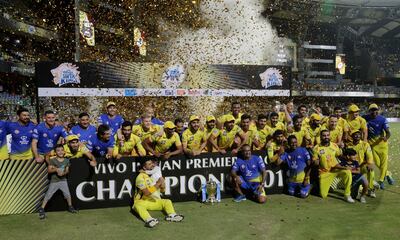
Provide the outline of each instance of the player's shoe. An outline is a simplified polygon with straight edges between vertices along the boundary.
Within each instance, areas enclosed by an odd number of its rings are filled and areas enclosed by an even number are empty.
[[[384,182],[382,181],[378,181],[378,183],[380,187],[381,190],[384,190],[385,188]]]
[[[77,213],[78,212],[73,206],[69,206],[68,211],[68,212],[73,213]]]
[[[366,203],[366,199],[364,195],[360,197],[360,202],[362,203]]]
[[[374,181],[373,184],[375,190],[379,190],[380,188],[380,186],[378,182]]]
[[[153,218],[145,222],[145,226],[149,228],[154,228],[159,222],[157,219]]]
[[[41,220],[46,218],[46,214],[43,208],[39,208],[39,217]]]
[[[345,196],[344,199],[346,202],[351,203],[355,203],[354,199],[350,196]]]
[[[184,216],[179,214],[175,214],[173,215],[169,215],[165,217],[166,222],[167,221],[174,222],[181,222],[184,218]]]
[[[386,179],[389,185],[393,185],[395,182],[395,180],[389,175],[385,177],[387,178]]]
[[[233,198],[235,199],[232,201],[237,202],[245,201],[246,200],[246,196],[244,195],[239,195],[235,198]]]
[[[376,198],[375,189],[371,189],[373,190],[368,190],[368,196],[372,198]]]

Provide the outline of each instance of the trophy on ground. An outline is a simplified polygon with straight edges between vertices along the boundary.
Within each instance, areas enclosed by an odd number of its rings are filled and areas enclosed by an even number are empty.
[[[220,189],[221,191],[220,183],[216,183],[215,181],[209,180],[206,184],[202,184],[202,189],[201,187],[202,193],[202,202],[205,203],[209,203],[213,204],[221,201],[221,196]]]

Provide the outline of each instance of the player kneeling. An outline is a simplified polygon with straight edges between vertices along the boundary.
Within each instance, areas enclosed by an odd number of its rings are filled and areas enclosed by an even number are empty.
[[[135,212],[137,212],[141,219],[145,222],[145,226],[152,228],[156,226],[159,222],[158,220],[150,216],[148,210],[157,211],[164,211],[167,215],[165,218],[166,221],[175,222],[181,222],[185,217],[176,213],[171,200],[167,199],[160,199],[160,189],[165,187],[164,179],[160,176],[155,184],[153,178],[146,173],[146,171],[152,171],[155,166],[154,162],[150,159],[142,161],[141,166],[143,172],[140,172],[135,181],[136,191],[133,208]]]
[[[296,136],[292,135],[288,137],[288,147],[285,152],[280,152],[280,157],[276,159],[275,164],[279,165],[283,163],[287,166],[288,170],[288,193],[293,196],[299,191],[301,197],[304,198],[308,197],[312,186],[310,183],[310,177],[311,165],[312,161],[309,153],[306,149],[302,147],[298,147],[298,144]]]
[[[251,154],[251,150],[249,145],[246,144],[242,146],[240,154],[235,162],[232,167],[231,174],[235,190],[238,195],[234,200],[236,202],[240,202],[246,200],[246,195],[253,197],[255,197],[256,201],[260,203],[265,203],[266,199],[266,196],[264,188],[265,185],[266,173],[265,165],[262,158]]]

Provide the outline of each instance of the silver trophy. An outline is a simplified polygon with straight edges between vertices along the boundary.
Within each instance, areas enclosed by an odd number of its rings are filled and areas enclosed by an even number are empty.
[[[206,185],[206,190],[208,198],[207,198],[206,202],[209,203],[213,204],[217,202],[216,196],[217,190],[217,183],[211,180],[209,180]]]

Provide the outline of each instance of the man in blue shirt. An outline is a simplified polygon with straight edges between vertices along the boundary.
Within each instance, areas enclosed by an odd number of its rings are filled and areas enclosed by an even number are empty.
[[[231,174],[234,185],[235,190],[239,195],[233,200],[236,202],[240,202],[246,200],[246,196],[244,192],[248,195],[255,198],[257,202],[261,203],[265,203],[266,199],[265,189],[264,191],[266,176],[266,170],[265,165],[262,158],[251,154],[251,149],[248,144],[244,144],[241,149],[240,154],[235,162],[232,167]]]
[[[98,119],[98,125],[103,125],[101,124],[107,125],[111,128],[112,132],[111,133],[113,137],[121,127],[121,126],[124,121],[123,117],[122,116],[117,114],[117,110],[115,102],[111,102],[111,101],[107,103],[107,113],[100,115]]]
[[[165,123],[161,120],[155,117],[154,110],[154,108],[150,106],[146,106],[143,115],[146,114],[150,115],[151,117],[151,123],[157,125],[163,126],[164,124]],[[138,118],[134,123],[134,125],[138,125],[142,123],[142,118]]]
[[[36,127],[33,131],[32,138],[33,136],[32,143],[32,150],[35,160],[39,163],[43,162],[44,157],[47,153],[51,152],[60,140],[60,137],[64,138],[68,135],[63,126],[57,126],[55,120],[56,120],[54,111],[49,110],[45,112],[44,117],[44,122],[40,123]]]
[[[369,107],[369,114],[362,117],[367,121],[368,135],[368,142],[371,147],[375,164],[380,170],[380,177],[378,182],[381,189],[385,189],[384,183],[385,178],[390,185],[394,184],[394,180],[388,170],[388,159],[389,153],[388,140],[392,134],[389,130],[389,125],[387,119],[381,115],[379,115],[379,108],[377,104],[371,104]]]
[[[32,138],[33,132],[36,126],[33,122],[30,121],[30,116],[29,111],[25,108],[20,108],[17,112],[18,118],[18,122],[8,122],[7,127],[7,134],[11,134],[11,144],[10,159],[15,160],[29,160],[33,158],[33,154],[31,148]]]
[[[92,153],[95,157],[106,157],[104,158],[109,159],[112,157],[114,145],[114,139],[111,134],[111,130],[109,126],[103,124],[98,127],[97,131],[97,135],[94,135],[88,140],[87,147]]]
[[[70,132],[72,135],[76,135],[79,137],[79,141],[83,143],[84,143],[88,142],[89,138],[94,135],[96,135],[96,128],[92,125],[90,123],[90,117],[88,113],[84,112],[79,115],[79,120],[78,125],[77,125],[73,127],[72,128]]]
[[[290,135],[288,138],[288,147],[284,153],[277,159],[276,164],[279,165],[283,163],[287,166],[288,170],[288,194],[294,196],[299,189],[300,191],[300,197],[305,198],[308,196],[311,189],[310,179],[311,163],[312,160],[310,155],[306,148],[298,147],[297,139],[295,135]]]

